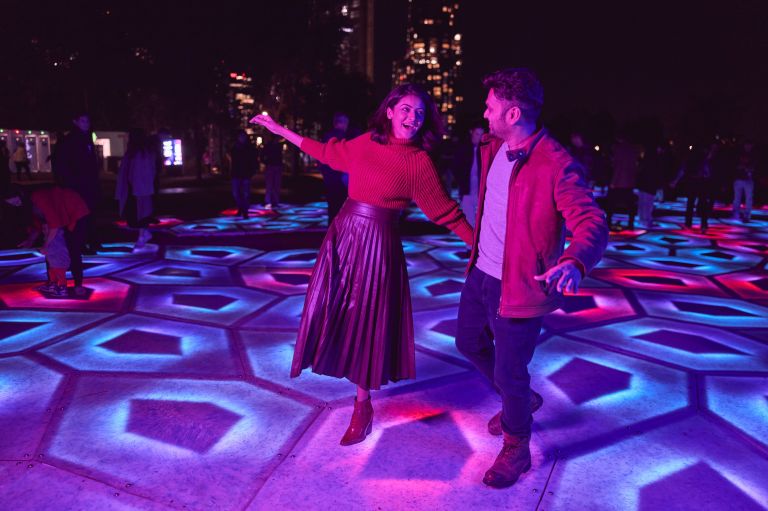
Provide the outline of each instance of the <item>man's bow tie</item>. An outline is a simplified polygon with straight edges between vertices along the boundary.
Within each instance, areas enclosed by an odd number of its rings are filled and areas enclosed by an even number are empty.
[[[516,150],[510,150],[506,151],[506,155],[509,162],[513,162],[519,159],[523,159],[526,155],[526,153],[524,149],[518,149]]]

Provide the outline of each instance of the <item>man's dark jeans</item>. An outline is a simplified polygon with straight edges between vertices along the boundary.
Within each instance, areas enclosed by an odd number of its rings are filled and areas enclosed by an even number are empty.
[[[543,318],[504,318],[497,316],[501,293],[501,281],[473,267],[470,272],[462,292],[459,309],[456,342],[457,347],[496,388],[502,399],[502,429],[509,434],[519,436],[529,436],[531,427],[530,392],[530,378],[527,367],[533,355],[536,342],[540,333]]]

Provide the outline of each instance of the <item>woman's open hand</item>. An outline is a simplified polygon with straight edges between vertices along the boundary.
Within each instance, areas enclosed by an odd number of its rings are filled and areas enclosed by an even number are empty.
[[[277,133],[283,128],[279,124],[272,119],[268,114],[260,114],[253,117],[249,122],[252,124],[256,124],[264,127],[274,134],[280,135],[282,133]]]

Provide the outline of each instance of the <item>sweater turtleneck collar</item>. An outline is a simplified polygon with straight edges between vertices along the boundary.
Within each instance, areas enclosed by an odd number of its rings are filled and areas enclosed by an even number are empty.
[[[414,139],[398,138],[392,136],[388,137],[388,142],[393,145],[406,146],[412,146],[416,147],[416,143]]]

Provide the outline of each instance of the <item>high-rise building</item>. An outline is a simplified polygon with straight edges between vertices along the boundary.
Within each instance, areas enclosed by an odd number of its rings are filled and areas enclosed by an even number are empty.
[[[251,132],[248,122],[256,113],[256,108],[253,89],[252,78],[243,73],[230,72],[228,76],[228,87],[227,91],[228,101],[228,109],[229,117],[236,121],[238,126]]]
[[[462,34],[457,31],[456,18],[460,3],[455,0],[409,0],[406,56],[394,64],[394,85],[406,82],[411,82],[423,85],[430,91],[442,114],[448,130],[452,131],[453,126],[456,122],[455,114],[457,106],[463,99],[455,89],[462,62]]]
[[[346,72],[364,74],[371,83],[374,79],[374,0],[313,0],[313,23],[318,24],[323,24],[339,31],[338,42],[335,52],[335,63]]]

